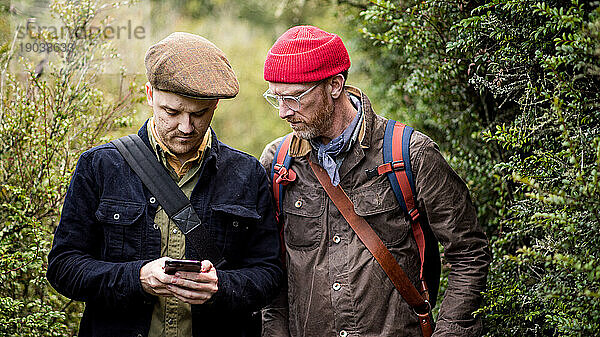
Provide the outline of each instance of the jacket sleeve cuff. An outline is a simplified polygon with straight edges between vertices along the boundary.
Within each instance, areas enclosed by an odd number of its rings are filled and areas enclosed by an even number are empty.
[[[262,330],[261,334],[263,337],[276,336],[282,336],[280,337],[290,336],[289,329],[289,309],[287,296],[288,294],[287,284],[281,288],[279,293],[269,305],[262,309]]]
[[[209,301],[205,302],[205,305],[212,305],[221,307],[225,307],[227,306],[226,310],[230,310],[234,308],[229,308],[234,301],[232,298],[233,294],[232,293],[228,275],[226,271],[221,270],[217,269],[218,284],[218,288],[217,292],[213,295]],[[235,291],[232,292],[235,293]]]
[[[133,276],[132,277],[138,282],[132,282],[134,285],[133,293],[138,296],[142,298],[144,303],[149,303],[155,300],[156,296],[152,295],[148,293],[144,290],[142,285],[140,276],[141,272],[141,268],[148,263],[153,261],[149,259],[147,260],[134,261],[134,265],[135,264]]]
[[[473,322],[468,322],[466,327],[455,322],[450,322],[443,320],[438,321],[434,332],[432,337],[478,337],[482,335],[482,324],[481,319],[477,318],[472,321]]]

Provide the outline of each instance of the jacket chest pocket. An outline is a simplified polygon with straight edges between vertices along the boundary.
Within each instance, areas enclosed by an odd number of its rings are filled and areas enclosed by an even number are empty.
[[[410,227],[406,217],[399,204],[388,180],[386,176],[380,176],[374,184],[362,187],[348,193],[349,197],[354,205],[355,212],[367,221],[386,245],[395,245],[403,241],[406,237]]]
[[[296,187],[287,191],[283,201],[284,224],[284,233],[285,241],[288,246],[298,250],[311,250],[316,248],[321,240],[323,229],[323,215],[325,208],[325,191],[322,189],[306,187],[300,188]]]
[[[144,212],[145,204],[108,199],[102,199],[95,214],[96,217],[103,227],[104,239],[101,256],[110,261],[125,261],[138,258],[141,246],[141,225],[139,220]]]
[[[211,205],[212,213],[212,224],[210,227],[212,235],[217,247],[221,252],[228,262],[234,262],[244,256],[239,255],[244,252],[248,240],[248,236],[255,228],[257,223],[260,219],[260,216],[254,208],[239,205],[223,204]]]

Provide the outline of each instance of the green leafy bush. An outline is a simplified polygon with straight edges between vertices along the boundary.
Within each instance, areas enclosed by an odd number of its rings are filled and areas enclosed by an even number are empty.
[[[135,91],[133,84],[125,92],[114,97],[98,87],[104,64],[116,55],[97,33],[80,39],[70,35],[61,40],[47,31],[35,37],[37,42],[73,44],[69,51],[46,54],[46,58],[35,67],[34,57],[40,57],[34,53],[14,60],[16,36],[0,48],[1,83],[0,100],[0,285],[0,336],[57,336],[74,335],[77,331],[82,305],[68,300],[56,293],[45,280],[46,258],[60,213],[62,201],[77,159],[81,152],[98,143],[101,137],[114,127],[115,120],[123,114],[132,103]],[[107,19],[99,16],[100,11],[111,6],[98,7],[95,1],[57,1],[51,4],[51,10],[61,24],[73,31],[79,28],[87,29],[94,19],[106,25]]]

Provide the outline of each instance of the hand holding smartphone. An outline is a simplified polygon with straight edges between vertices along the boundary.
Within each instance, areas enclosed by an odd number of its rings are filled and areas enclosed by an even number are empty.
[[[180,271],[197,272],[201,272],[202,266],[201,261],[189,260],[166,260],[165,262],[164,269],[165,273],[171,275],[175,274],[175,272]]]

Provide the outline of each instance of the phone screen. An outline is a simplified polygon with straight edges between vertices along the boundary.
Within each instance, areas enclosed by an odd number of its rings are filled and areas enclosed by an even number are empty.
[[[201,261],[189,260],[166,260],[164,268],[166,274],[170,274],[171,275],[178,271],[182,271],[199,272],[201,271]]]

